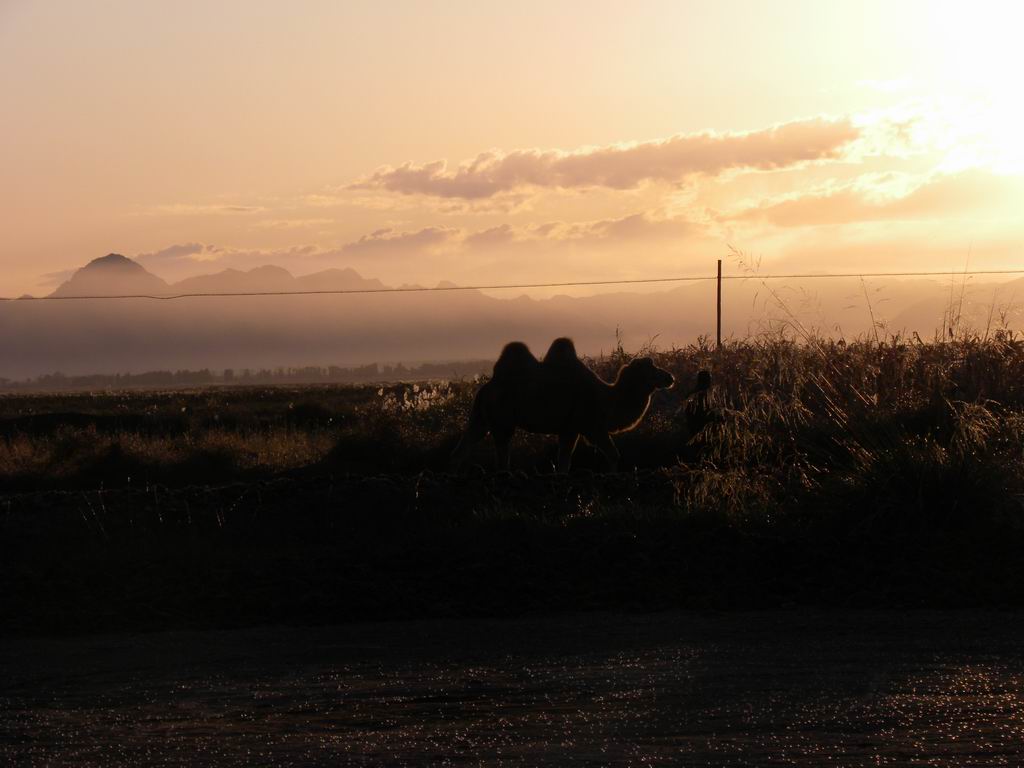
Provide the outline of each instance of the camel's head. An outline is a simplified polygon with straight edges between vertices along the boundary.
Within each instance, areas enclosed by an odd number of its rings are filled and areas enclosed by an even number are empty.
[[[659,389],[672,387],[675,383],[674,377],[668,371],[658,367],[649,356],[632,360],[623,370],[622,375],[641,383],[651,391]]]

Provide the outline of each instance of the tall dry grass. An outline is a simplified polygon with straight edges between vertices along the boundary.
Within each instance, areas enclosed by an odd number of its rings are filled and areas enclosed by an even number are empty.
[[[457,476],[444,473],[446,456],[465,421],[477,383],[148,394],[25,398],[0,402],[0,577],[0,626],[30,631],[231,625],[275,621],[318,622],[393,616],[516,615],[526,611],[592,608],[761,607],[792,604],[947,607],[1024,605],[1024,344],[1011,334],[973,338],[962,334],[953,340],[866,339],[848,343],[764,336],[715,348],[703,341],[682,349],[645,349],[680,381],[676,391],[659,393],[642,427],[618,438],[626,471],[602,475],[599,459],[583,447],[571,476],[551,474],[555,448],[548,438],[522,437],[514,447],[515,471],[493,473],[487,446],[474,457],[482,465]],[[713,372],[706,429],[692,435],[683,408],[700,369]],[[609,379],[630,354],[619,349],[590,363]]]

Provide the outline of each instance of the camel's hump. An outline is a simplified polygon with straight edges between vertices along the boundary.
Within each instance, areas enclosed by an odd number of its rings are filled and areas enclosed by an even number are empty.
[[[494,366],[493,375],[495,380],[512,376],[518,376],[535,368],[539,362],[525,343],[517,341],[506,344]]]
[[[574,343],[570,338],[562,337],[553,341],[544,357],[544,362],[557,364],[564,363],[578,363],[578,357]]]

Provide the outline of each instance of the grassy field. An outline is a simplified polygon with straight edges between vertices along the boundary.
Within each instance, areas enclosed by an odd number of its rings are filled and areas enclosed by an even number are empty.
[[[653,354],[679,381],[675,390],[659,393],[642,427],[617,439],[623,458],[622,472],[602,475],[597,455],[582,445],[570,476],[552,475],[555,447],[550,439],[522,435],[513,446],[513,472],[495,473],[488,443],[460,475],[448,474],[447,461],[478,385],[469,381],[378,386],[230,387],[189,391],[15,395],[0,398],[0,626],[10,631],[81,631],[117,628],[242,625],[271,622],[322,623],[374,617],[498,615],[586,608],[826,606],[995,606],[1024,604],[1024,342],[1004,332],[996,337],[925,343],[896,339],[850,343],[761,339],[728,344],[718,353],[704,345]],[[713,371],[712,418],[702,433],[692,434],[681,409],[701,369]],[[609,379],[626,357],[621,351],[591,364]]]

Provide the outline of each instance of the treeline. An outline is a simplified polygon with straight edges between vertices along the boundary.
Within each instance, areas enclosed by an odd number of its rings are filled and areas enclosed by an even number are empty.
[[[297,384],[340,383],[364,384],[414,380],[459,379],[490,372],[493,362],[477,360],[445,363],[425,363],[408,367],[401,363],[393,365],[375,363],[358,367],[318,366],[210,370],[212,369],[166,371],[162,370],[139,373],[99,374],[71,376],[58,372],[20,381],[0,377],[0,390],[13,391],[154,388],[189,388],[206,386],[229,385],[247,386]]]

